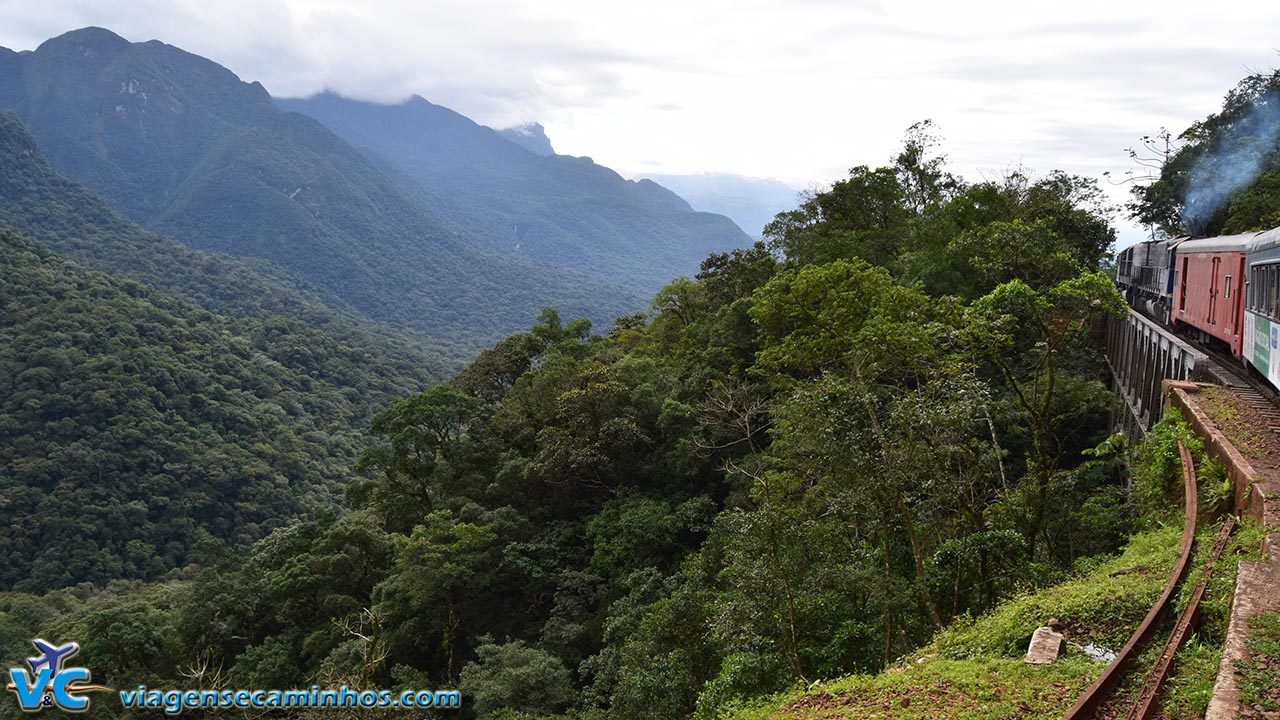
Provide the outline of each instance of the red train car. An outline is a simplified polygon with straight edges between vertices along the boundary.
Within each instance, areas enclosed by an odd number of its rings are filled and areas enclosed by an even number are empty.
[[[1225,344],[1236,358],[1240,358],[1243,332],[1243,308],[1246,246],[1257,233],[1185,241],[1178,246],[1175,268],[1172,320],[1173,324],[1193,327]]]

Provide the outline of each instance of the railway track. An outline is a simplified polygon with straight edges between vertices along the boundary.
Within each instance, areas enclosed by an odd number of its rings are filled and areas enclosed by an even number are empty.
[[[1242,365],[1240,361],[1186,335],[1179,334],[1180,338],[1208,356],[1213,361],[1214,367],[1209,371],[1220,380],[1222,384],[1238,396],[1244,403],[1264,417],[1269,431],[1280,435],[1280,394],[1266,382],[1255,376],[1250,369]]]
[[[1203,567],[1200,579],[1164,645],[1138,696],[1126,716],[1126,720],[1149,720],[1154,714],[1160,691],[1170,676],[1175,655],[1182,646],[1199,619],[1199,606],[1212,576],[1213,569],[1230,539],[1235,527],[1235,519],[1230,516],[1215,539],[1215,543]]]
[[[1139,670],[1139,656],[1155,637],[1159,627],[1170,613],[1179,587],[1189,572],[1194,549],[1198,512],[1197,483],[1193,461],[1188,450],[1179,441],[1179,450],[1182,461],[1184,485],[1184,525],[1179,557],[1161,595],[1125,646],[1099,678],[1066,714],[1064,720],[1101,720],[1105,718],[1125,718],[1129,720],[1149,720],[1155,713],[1161,691],[1171,674],[1174,656],[1195,626],[1199,616],[1199,607],[1216,563],[1226,546],[1234,529],[1234,518],[1229,518],[1217,537],[1202,570],[1200,580],[1171,629],[1152,667],[1148,670],[1136,697],[1128,700],[1116,697],[1116,691],[1123,681]]]

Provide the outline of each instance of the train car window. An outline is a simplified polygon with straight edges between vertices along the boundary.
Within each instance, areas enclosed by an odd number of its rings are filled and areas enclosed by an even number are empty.
[[[1263,302],[1265,286],[1265,275],[1262,267],[1255,267],[1251,269],[1252,276],[1252,280],[1250,288],[1251,298],[1251,306],[1254,311],[1260,313]]]
[[[1261,314],[1269,314],[1270,292],[1270,268],[1265,266],[1260,269],[1260,282],[1257,311]]]
[[[1266,314],[1269,295],[1269,276],[1267,267],[1258,267],[1259,281],[1255,306],[1256,311],[1261,314]]]
[[[1280,317],[1280,284],[1277,283],[1277,268],[1274,264],[1267,267],[1267,312],[1269,316],[1274,319]]]
[[[1264,266],[1261,270],[1261,283],[1259,295],[1258,310],[1260,314],[1268,314],[1269,310],[1271,290],[1270,291],[1271,280],[1270,267]]]
[[[1259,269],[1260,282],[1257,300],[1257,311],[1261,314],[1268,314],[1269,310],[1270,286],[1270,272],[1269,267],[1265,266]]]
[[[1223,295],[1224,299],[1228,299],[1231,297],[1231,293],[1232,275],[1226,275],[1224,281],[1224,291]]]

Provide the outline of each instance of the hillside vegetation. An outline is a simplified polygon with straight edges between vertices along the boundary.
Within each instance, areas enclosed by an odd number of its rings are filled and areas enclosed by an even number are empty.
[[[1061,718],[1107,666],[1089,657],[1077,647],[1090,643],[1117,651],[1123,645],[1161,592],[1178,553],[1181,533],[1178,525],[1171,525],[1136,536],[1119,556],[1099,564],[1071,581],[1012,599],[978,620],[962,620],[882,674],[849,676],[763,700],[744,704],[730,715],[734,720],[853,717],[910,720],[944,717],[956,720],[992,720],[1009,717],[1046,719]],[[1072,644],[1061,660],[1049,666],[1028,665],[1022,660],[1033,631],[1053,617],[1071,627]]]
[[[780,720],[847,717],[905,720],[944,717],[956,720],[995,720],[999,718],[1061,718],[1103,672],[1110,660],[1103,652],[1116,652],[1126,644],[1164,588],[1181,547],[1181,465],[1177,443],[1181,439],[1192,451],[1199,476],[1202,514],[1191,570],[1175,596],[1172,616],[1179,615],[1197,583],[1221,525],[1213,501],[1221,499],[1220,483],[1199,439],[1176,410],[1170,410],[1138,447],[1126,453],[1133,467],[1134,495],[1151,500],[1134,523],[1140,529],[1118,555],[1082,558],[1064,583],[1015,595],[980,617],[960,617],[923,647],[909,653],[880,674],[853,674],[756,700],[743,700],[725,715],[733,720]],[[1174,672],[1158,699],[1161,716],[1173,720],[1203,719],[1213,691],[1232,603],[1238,560],[1259,560],[1263,527],[1244,517],[1216,566],[1201,602],[1196,631],[1175,655]],[[1034,630],[1056,619],[1066,638],[1065,654],[1050,665],[1028,665],[1023,661]],[[1156,638],[1138,655],[1137,672],[1124,677],[1115,691],[1118,698],[1133,698],[1161,649],[1162,631],[1173,624],[1171,618],[1157,629]]]
[[[5,588],[36,591],[82,583],[104,584],[116,578],[150,579],[208,557],[212,547],[247,544],[333,500],[347,480],[374,407],[421,385],[421,378],[376,355],[279,315],[237,320],[200,310],[131,280],[117,280],[84,269],[7,230],[0,230],[0,388],[0,520],[6,528],[0,580]]]
[[[429,206],[494,252],[518,255],[569,268],[651,294],[675,277],[692,274],[707,255],[750,244],[747,235],[724,216],[694,212],[683,199],[651,181],[632,182],[586,158],[537,154],[455,112],[417,97],[398,105],[380,105],[324,94],[303,100],[275,100],[279,107],[313,117],[347,141],[404,176]]]
[[[1124,308],[1100,266],[1114,237],[1092,183],[1060,173],[967,183],[949,173],[926,124],[912,129],[899,153],[883,168],[862,167],[769,226],[766,244],[707,257],[695,278],[675,280],[655,296],[650,312],[623,317],[601,336],[588,323],[548,309],[532,327],[492,346],[447,384],[393,401],[371,420],[372,433],[339,507],[275,530],[244,552],[195,554],[163,584],[44,594],[39,632],[85,638],[84,662],[114,685],[186,685],[147,648],[205,667],[238,686],[289,687],[348,682],[376,688],[461,686],[471,713],[485,717],[663,718],[710,717],[745,700],[822,679],[881,670],[958,617],[983,614],[1011,593],[1062,579],[1079,559],[1113,550],[1132,530],[1116,442],[1103,443],[1111,403],[1099,350],[1089,337],[1096,320]],[[88,639],[105,620],[136,643],[90,644]],[[38,601],[34,596],[10,594],[0,628]],[[13,630],[9,658],[26,651]],[[274,440],[251,452],[276,453]]]
[[[7,227],[88,268],[150,285],[211,312],[244,319],[275,315],[297,320],[395,360],[398,374],[421,384],[463,365],[466,355],[406,330],[377,323],[332,293],[298,279],[270,263],[191,249],[162,235],[147,232],[115,211],[104,199],[88,189],[59,175],[43,158],[33,138],[13,112],[0,112],[0,227]]]

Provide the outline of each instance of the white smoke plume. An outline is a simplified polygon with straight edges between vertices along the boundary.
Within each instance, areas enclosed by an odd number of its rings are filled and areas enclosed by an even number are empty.
[[[1273,90],[1256,99],[1251,110],[1240,120],[1230,125],[1214,144],[1212,150],[1199,157],[1191,171],[1182,214],[1183,228],[1194,235],[1203,233],[1214,214],[1232,195],[1250,184],[1268,159],[1275,153],[1280,132],[1280,94]]]

